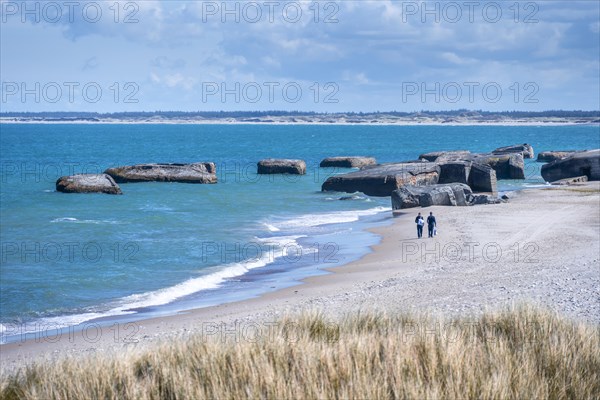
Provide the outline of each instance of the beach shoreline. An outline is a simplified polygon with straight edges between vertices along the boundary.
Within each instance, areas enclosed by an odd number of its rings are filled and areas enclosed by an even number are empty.
[[[90,354],[118,354],[124,351],[143,349],[161,342],[175,340],[192,334],[209,335],[238,335],[243,339],[245,326],[275,324],[282,316],[309,311],[320,312],[332,318],[355,312],[412,312],[452,316],[475,316],[485,311],[503,309],[517,303],[528,303],[548,308],[570,318],[600,325],[600,251],[597,245],[600,232],[600,186],[598,182],[590,182],[584,185],[530,189],[512,193],[509,203],[468,207],[435,207],[407,210],[396,217],[391,225],[373,229],[382,239],[371,252],[357,261],[338,267],[327,268],[330,274],[307,278],[299,285],[264,294],[256,298],[199,309],[168,316],[148,319],[107,327],[98,332],[96,328],[55,337],[51,336],[0,345],[0,364],[3,373],[10,373],[32,362]],[[415,239],[414,216],[417,211],[434,213],[438,219],[440,234],[432,239]]]

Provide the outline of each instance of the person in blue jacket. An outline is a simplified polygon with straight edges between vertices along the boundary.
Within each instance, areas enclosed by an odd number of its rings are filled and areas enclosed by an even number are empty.
[[[431,211],[430,214],[427,219],[428,229],[428,237],[431,238],[434,236],[434,230],[436,227],[436,220]]]
[[[416,217],[415,222],[417,225],[417,232],[418,238],[421,238],[423,233],[424,219],[420,212],[419,214],[418,212],[418,216]]]

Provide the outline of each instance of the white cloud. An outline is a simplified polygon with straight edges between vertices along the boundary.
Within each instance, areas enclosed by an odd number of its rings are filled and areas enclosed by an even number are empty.
[[[345,70],[342,74],[342,79],[345,81],[351,82],[355,84],[363,85],[371,83],[364,72],[359,72],[359,73],[348,71],[350,70]]]
[[[281,67],[281,62],[277,59],[275,57],[269,56],[265,56],[261,58],[262,62],[265,66],[270,67],[277,68],[277,69]]]
[[[185,76],[180,73],[176,73],[174,74],[169,74],[165,75],[163,79],[167,86],[171,88],[175,88],[178,87],[182,88],[186,90],[192,90],[198,81],[194,78]]]
[[[445,52],[441,54],[441,58],[451,63],[459,65],[465,64],[465,61],[460,57],[453,52]]]
[[[0,66],[3,80],[24,81],[61,81],[138,82],[143,93],[155,96],[139,103],[138,108],[163,102],[168,109],[185,108],[199,96],[197,92],[202,82],[307,82],[345,82],[342,101],[337,105],[311,104],[316,108],[339,107],[356,110],[367,105],[379,108],[378,104],[393,104],[398,95],[397,88],[405,81],[498,81],[504,83],[538,80],[547,97],[557,93],[600,92],[598,55],[599,5],[595,2],[571,2],[557,1],[540,3],[535,15],[537,23],[514,22],[509,12],[497,23],[485,22],[479,13],[472,23],[465,18],[457,23],[421,21],[421,15],[402,16],[403,2],[386,1],[353,1],[317,2],[320,7],[319,21],[315,24],[312,1],[302,1],[303,19],[297,23],[288,23],[277,14],[274,23],[222,22],[220,16],[205,19],[202,2],[164,1],[137,2],[136,23],[123,24],[125,2],[117,2],[121,8],[119,23],[114,23],[110,2],[103,3],[106,18],[94,24],[81,20],[71,23],[22,24],[15,16],[2,25]],[[598,98],[591,95],[566,97],[561,95],[555,96],[569,108],[592,108],[600,106],[583,99]],[[323,23],[326,4],[335,4],[337,23]]]

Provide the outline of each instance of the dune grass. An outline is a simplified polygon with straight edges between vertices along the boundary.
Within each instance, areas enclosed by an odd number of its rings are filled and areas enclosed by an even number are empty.
[[[600,397],[600,328],[563,319],[552,313],[529,307],[521,307],[500,313],[488,313],[476,319],[438,319],[411,315],[355,314],[347,316],[340,321],[332,322],[317,313],[282,318],[279,322],[267,325],[252,324],[239,327],[238,334],[200,334],[133,353],[115,356],[71,358],[55,364],[38,364],[1,379],[0,399],[195,399],[208,398],[231,399],[281,399],[346,398],[367,399],[408,398],[423,399],[506,398],[591,399]]]

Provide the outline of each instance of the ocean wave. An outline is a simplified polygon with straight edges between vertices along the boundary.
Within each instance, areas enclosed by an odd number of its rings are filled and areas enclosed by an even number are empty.
[[[546,182],[547,183],[537,183],[525,184],[521,186],[524,188],[541,188],[553,186],[551,184]]]
[[[264,225],[269,231],[274,232],[280,231],[280,229],[272,225],[267,223],[263,223],[263,227]]]
[[[108,313],[121,312],[129,312],[133,309],[164,305],[186,296],[205,290],[217,288],[228,279],[243,275],[252,269],[264,267],[286,254],[279,252],[265,251],[259,256],[244,261],[217,266],[213,267],[214,272],[198,277],[189,279],[173,286],[149,292],[127,296],[119,301],[120,305]],[[296,239],[304,236],[299,235],[297,236],[285,236],[261,239],[257,238],[258,241],[271,245],[278,249],[291,245],[299,246]]]
[[[307,237],[307,235],[288,235],[284,236],[277,236],[265,238],[255,237],[255,240],[267,244],[273,244],[279,247],[283,247],[292,244],[297,244],[297,239]]]
[[[332,224],[347,223],[358,221],[362,217],[371,216],[383,212],[390,211],[391,208],[381,206],[365,210],[341,211],[329,213],[323,213],[307,214],[281,221],[270,223],[278,229],[293,229],[313,227]]]
[[[150,212],[170,212],[174,211],[174,209],[170,207],[163,205],[157,205],[147,204],[139,208],[141,211]]]
[[[351,195],[347,196],[343,196],[338,199],[341,200],[346,201],[351,200],[363,200],[367,197],[366,196],[354,195]]]
[[[46,334],[50,334],[55,330],[63,329],[71,326],[75,326],[97,318],[111,316],[130,314],[130,313],[123,311],[103,313],[93,312],[42,318],[28,323],[23,323],[15,324],[13,330],[10,323],[0,324],[0,344],[7,343],[7,338],[17,336],[23,338],[28,334],[33,334],[39,332]]]
[[[152,291],[130,295],[104,305],[105,311],[90,310],[76,314],[41,318],[33,322],[30,331],[18,332],[19,335],[25,333],[33,333],[40,330],[59,329],[82,324],[100,318],[112,317],[136,313],[141,309],[165,305],[190,295],[206,290],[217,289],[230,279],[242,276],[251,270],[264,267],[287,255],[288,251],[297,252],[300,248],[304,254],[310,254],[314,249],[302,246],[298,243],[298,239],[309,237],[303,234],[292,234],[269,237],[255,237],[255,241],[263,250],[253,258],[238,262],[214,266],[204,275],[191,278],[171,286]],[[305,228],[332,224],[347,223],[356,221],[363,217],[375,215],[379,213],[389,211],[388,207],[377,207],[365,210],[343,211],[336,212],[307,214],[275,222],[271,221],[262,225],[271,232],[278,232],[282,230],[301,230]],[[114,221],[81,220],[70,217],[56,218],[53,222],[78,223],[116,223]],[[1,337],[5,337],[6,326],[0,328]],[[272,251],[263,251],[268,248]]]
[[[66,217],[62,217],[64,218],[57,218],[51,221],[52,223],[63,222],[76,222],[80,221],[76,218]]]
[[[76,218],[70,217],[60,217],[62,218],[57,218],[50,221],[52,223],[67,223],[88,224],[121,224],[122,222],[111,220],[80,220]]]
[[[29,334],[42,331],[46,332],[56,329],[60,329],[82,324],[95,319],[131,314],[135,314],[137,309],[166,305],[176,300],[204,290],[215,289],[222,285],[226,280],[241,276],[254,269],[264,267],[272,263],[277,259],[286,256],[284,249],[288,246],[302,247],[296,241],[304,235],[290,235],[267,238],[255,238],[258,244],[272,246],[270,251],[261,251],[261,255],[244,261],[212,267],[213,272],[201,276],[189,279],[175,285],[153,291],[127,296],[115,301],[109,310],[102,312],[88,312],[76,314],[41,318],[28,325],[19,326],[19,332],[6,332],[11,330],[4,325],[0,324],[0,344],[4,341],[7,336]]]

